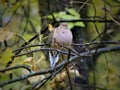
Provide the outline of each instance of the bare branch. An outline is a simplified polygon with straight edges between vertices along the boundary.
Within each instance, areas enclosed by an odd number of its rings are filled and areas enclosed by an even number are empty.
[[[24,80],[30,77],[38,75],[41,75],[53,72],[54,71],[59,69],[64,66],[77,59],[78,58],[84,58],[77,55],[74,55],[76,56],[72,56],[69,60],[66,60],[57,65],[54,69],[49,69],[37,72],[35,72],[25,75],[23,75],[17,78],[10,80],[5,81],[1,83],[0,82],[0,87],[2,87],[11,83],[17,82],[23,80]],[[102,48],[98,49],[96,53],[99,54],[99,53],[103,53],[115,51],[119,51],[120,49],[120,44],[119,46],[115,46]],[[89,52],[80,53],[81,56],[94,54],[96,50],[93,50]]]
[[[0,70],[1,73],[11,70],[21,68],[23,68],[27,70],[31,73],[32,73],[32,71],[28,66],[22,65],[18,65],[16,66],[10,67]]]

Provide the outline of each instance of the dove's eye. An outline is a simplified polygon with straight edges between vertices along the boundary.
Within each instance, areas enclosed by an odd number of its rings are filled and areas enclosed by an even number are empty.
[[[67,24],[65,23],[60,24],[65,27],[67,27]]]

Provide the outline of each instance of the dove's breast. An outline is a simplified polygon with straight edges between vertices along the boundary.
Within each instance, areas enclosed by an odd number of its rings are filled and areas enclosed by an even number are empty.
[[[71,31],[67,29],[58,29],[60,30],[56,30],[56,31],[53,36],[53,37],[56,41],[57,43],[63,46],[70,46],[72,42],[72,38],[73,39]]]

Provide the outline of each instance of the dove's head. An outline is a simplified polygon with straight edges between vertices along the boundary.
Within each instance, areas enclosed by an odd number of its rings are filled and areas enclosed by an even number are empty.
[[[68,24],[64,22],[65,23],[60,23],[60,26],[58,27],[68,29]]]

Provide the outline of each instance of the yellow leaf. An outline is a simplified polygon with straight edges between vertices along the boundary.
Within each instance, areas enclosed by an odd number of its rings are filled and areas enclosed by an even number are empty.
[[[28,78],[28,80],[31,84],[32,83],[39,81],[41,79],[45,78],[45,76],[43,75],[38,75]],[[22,71],[23,75],[31,74],[25,69],[23,69]]]
[[[4,42],[6,39],[6,41],[10,39],[13,35],[13,32],[8,31],[3,28],[0,28],[0,42]]]
[[[6,32],[5,34],[3,30],[0,30],[0,42],[4,42],[6,34]]]
[[[29,57],[25,59],[23,63],[23,64],[30,63],[32,62],[33,58],[34,57]]]
[[[9,62],[8,61],[12,58],[11,57],[13,54],[11,49],[9,48],[8,47],[5,51],[1,52],[0,53],[0,62],[1,64],[5,64]]]
[[[48,26],[49,31],[52,32],[53,31],[53,27],[50,23]]]
[[[32,70],[37,71],[38,69],[38,68],[35,61],[33,57],[28,57],[24,60],[23,64],[29,65],[32,69]]]

